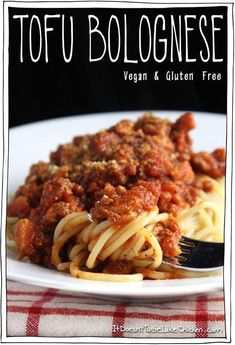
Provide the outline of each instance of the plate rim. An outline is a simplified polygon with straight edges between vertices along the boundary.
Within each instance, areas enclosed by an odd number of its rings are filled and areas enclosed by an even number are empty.
[[[41,120],[22,124],[9,128],[10,134],[12,130],[13,131],[24,128],[22,127],[35,126],[39,124],[45,124],[49,122],[58,121],[71,120],[76,118],[80,118],[83,119],[86,117],[91,117],[110,116],[108,115],[120,117],[123,113],[123,120],[125,115],[126,114],[127,114],[135,116],[139,114],[139,116],[143,115],[148,112],[152,112],[154,114],[153,115],[161,117],[161,118],[167,114],[174,115],[175,117],[178,113],[182,115],[185,113],[191,113],[195,116],[200,115],[198,116],[204,115],[208,116],[209,115],[224,117],[226,118],[228,114],[224,113],[210,112],[203,111],[187,110],[161,110],[157,109],[143,110],[139,109],[141,110],[128,110],[112,111],[93,113],[88,113],[76,114],[58,117],[55,117]]]
[[[81,279],[74,278],[62,272],[60,272],[31,263],[18,261],[14,258],[7,256],[7,277],[8,279],[36,286],[58,289],[70,292],[77,293],[94,294],[92,295],[126,298],[159,298],[163,298],[167,296],[175,297],[194,295],[202,293],[207,293],[218,290],[223,290],[224,284],[224,279],[223,272],[222,275],[191,278],[177,279],[170,280],[178,283],[174,286],[168,286],[161,281],[159,286],[159,281],[151,280],[145,280],[137,282],[106,282]],[[21,271],[23,268],[22,264],[27,264],[28,268],[33,271],[35,267],[41,270],[45,270],[45,274],[51,271],[52,273],[52,279],[48,279],[43,276],[43,272],[39,272],[38,277],[35,275],[24,275]],[[60,279],[62,280],[55,279],[53,282],[53,273],[62,277],[66,276],[66,280]],[[17,273],[17,266],[21,269]],[[16,264],[15,271],[12,267]],[[71,280],[74,284],[69,284]],[[193,282],[197,283],[192,285]],[[164,280],[165,283],[168,280]],[[120,289],[124,287],[126,289]],[[150,284],[150,286],[145,285]]]

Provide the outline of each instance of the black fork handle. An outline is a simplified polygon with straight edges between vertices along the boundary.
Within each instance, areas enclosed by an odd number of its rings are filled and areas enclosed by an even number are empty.
[[[204,242],[198,241],[198,244],[193,248],[190,248],[191,254],[188,255],[180,254],[180,256],[185,257],[187,257],[187,261],[181,263],[182,268],[183,267],[194,268],[199,268],[204,269],[208,268],[220,267],[224,265],[224,243],[220,243]],[[197,242],[197,241],[194,240],[194,242]]]

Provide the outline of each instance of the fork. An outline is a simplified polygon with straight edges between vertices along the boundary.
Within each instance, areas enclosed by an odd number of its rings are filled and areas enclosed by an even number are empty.
[[[180,268],[192,271],[204,272],[217,270],[222,268],[224,263],[224,243],[210,242],[201,241],[189,238],[182,236],[179,242],[179,246],[181,250],[180,254],[172,259],[167,257],[163,257],[163,263],[169,265],[176,268]]]

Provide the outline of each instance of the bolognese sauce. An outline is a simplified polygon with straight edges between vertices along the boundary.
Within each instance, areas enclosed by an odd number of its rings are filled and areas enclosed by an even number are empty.
[[[54,230],[59,221],[68,214],[84,210],[88,211],[96,222],[106,219],[111,220],[117,228],[133,219],[143,212],[149,211],[158,206],[159,212],[166,212],[170,214],[168,221],[159,225],[154,231],[165,256],[176,256],[179,252],[178,244],[180,236],[180,229],[175,218],[180,211],[195,204],[199,190],[209,191],[213,188],[209,181],[203,182],[198,178],[198,174],[204,174],[216,178],[224,176],[225,172],[225,149],[218,149],[211,153],[203,152],[195,153],[192,149],[192,142],[189,133],[195,126],[194,116],[190,113],[183,114],[175,123],[168,120],[156,118],[151,113],[147,113],[136,121],[124,120],[108,129],[94,134],[74,137],[71,143],[59,145],[56,151],[51,153],[49,162],[40,162],[32,166],[26,179],[24,185],[20,186],[8,206],[8,215],[20,218],[15,230],[16,247],[19,259],[27,257],[33,262],[47,266],[51,265],[50,259]],[[107,270],[116,271],[111,262]]]

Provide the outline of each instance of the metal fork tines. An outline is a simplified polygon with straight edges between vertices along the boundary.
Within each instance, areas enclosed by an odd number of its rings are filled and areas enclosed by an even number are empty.
[[[224,263],[224,243],[210,242],[200,241],[185,237],[181,237],[179,242],[179,246],[181,250],[181,253],[173,259],[163,257],[163,263],[179,268],[201,271],[209,270],[213,270],[222,268]]]

